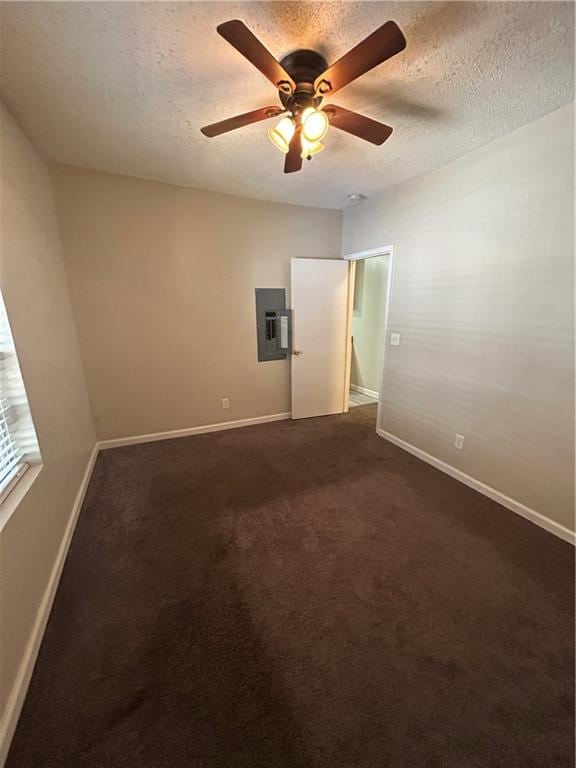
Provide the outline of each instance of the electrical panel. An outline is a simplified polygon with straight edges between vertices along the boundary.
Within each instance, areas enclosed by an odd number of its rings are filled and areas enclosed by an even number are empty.
[[[286,309],[285,289],[255,289],[258,356],[258,362],[286,359],[291,352],[291,310]]]

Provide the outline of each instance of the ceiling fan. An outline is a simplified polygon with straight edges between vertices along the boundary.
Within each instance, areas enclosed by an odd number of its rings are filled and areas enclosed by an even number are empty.
[[[332,104],[320,107],[323,100],[370,70],[403,50],[407,43],[399,27],[392,20],[385,23],[329,67],[323,56],[314,50],[299,49],[285,56],[278,62],[242,21],[232,20],[219,25],[216,31],[268,78],[279,91],[281,105],[268,106],[203,127],[201,131],[206,136],[213,137],[257,122],[284,115],[278,124],[267,132],[274,145],[286,155],[284,173],[290,173],[301,170],[303,161],[325,148],[322,142],[330,125],[377,145],[381,145],[393,133],[391,127],[354,112]]]

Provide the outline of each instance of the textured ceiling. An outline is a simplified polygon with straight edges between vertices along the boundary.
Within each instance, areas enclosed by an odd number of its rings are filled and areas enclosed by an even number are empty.
[[[398,3],[198,2],[11,2],[2,4],[2,97],[38,147],[54,160],[101,170],[258,198],[340,208],[348,204],[347,194],[359,192],[367,196],[441,165],[560,106],[573,99],[574,6],[567,2],[402,2]],[[211,140],[200,134],[200,126],[277,101],[273,86],[215,32],[219,22],[241,18],[278,58],[296,47],[316,48],[332,62],[389,18],[398,22],[409,42],[405,51],[338,93],[332,101],[393,125],[395,133],[382,147],[375,147],[332,128],[326,138],[327,150],[291,177],[282,174],[283,158],[265,137],[269,123],[260,123]]]

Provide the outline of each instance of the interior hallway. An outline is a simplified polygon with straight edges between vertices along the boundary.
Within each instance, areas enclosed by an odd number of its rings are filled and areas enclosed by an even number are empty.
[[[96,464],[8,762],[8,768],[367,768],[492,766],[566,768],[573,759],[573,574],[572,547],[375,435],[375,405],[337,416],[265,425],[102,451]]]

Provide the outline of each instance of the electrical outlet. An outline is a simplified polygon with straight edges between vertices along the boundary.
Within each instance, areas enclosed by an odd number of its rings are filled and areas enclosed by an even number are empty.
[[[454,443],[454,447],[460,450],[462,450],[464,446],[464,441],[465,439],[463,435],[457,434],[455,436]]]
[[[390,340],[391,346],[399,346],[400,344],[400,333],[391,333],[390,338]]]
[[[223,410],[224,409],[229,409],[230,405],[230,403],[229,398],[225,397],[221,400]]]

